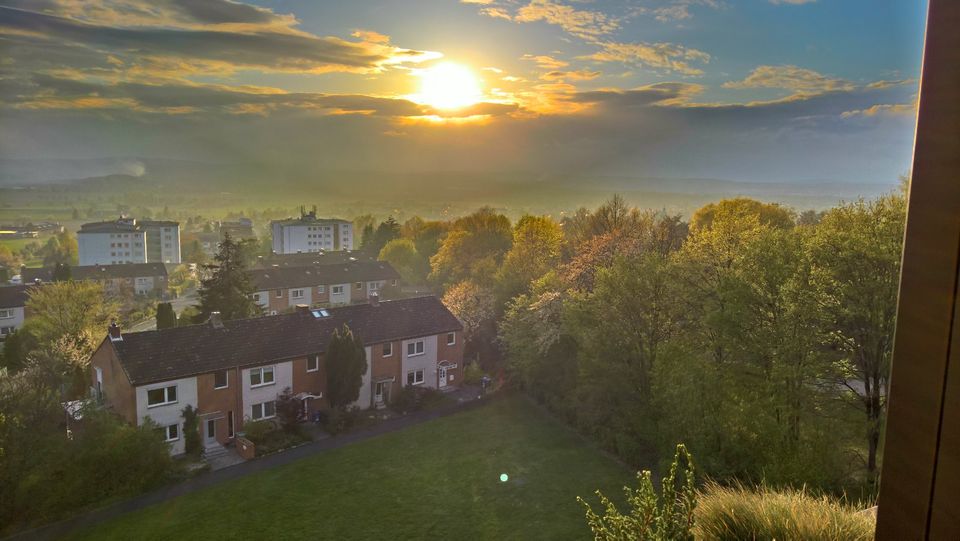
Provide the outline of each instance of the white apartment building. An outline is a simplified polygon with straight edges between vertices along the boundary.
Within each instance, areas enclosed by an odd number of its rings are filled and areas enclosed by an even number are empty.
[[[82,225],[77,235],[78,240],[79,262],[80,266],[154,262],[176,264],[181,262],[179,223],[170,221],[138,221],[132,218],[122,217],[115,221],[95,222]]]
[[[107,265],[130,263],[147,263],[147,239],[146,232],[136,224],[136,220],[128,218],[122,218],[115,221],[83,224],[77,234],[78,246],[79,265],[83,266],[100,264]]]
[[[273,252],[279,254],[286,254],[328,251],[353,250],[354,245],[353,228],[351,221],[336,219],[318,219],[314,211],[297,218],[292,218],[284,220],[271,221],[272,245]]]

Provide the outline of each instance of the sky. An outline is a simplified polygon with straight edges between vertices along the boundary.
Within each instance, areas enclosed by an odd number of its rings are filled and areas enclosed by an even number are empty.
[[[700,178],[766,182],[892,183],[909,170],[926,6],[913,0],[416,0],[327,2],[300,0],[234,2],[225,0],[0,0],[0,160],[44,160],[120,157],[150,157],[215,163],[252,164],[302,177],[306,183],[320,171],[355,170],[401,173],[456,172],[493,176],[507,173],[542,181],[558,175],[580,178]]]

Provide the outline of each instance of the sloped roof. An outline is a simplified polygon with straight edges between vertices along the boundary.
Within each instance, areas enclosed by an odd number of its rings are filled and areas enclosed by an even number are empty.
[[[34,285],[15,285],[13,286],[6,286],[0,287],[0,309],[23,307],[29,298],[29,291]]]
[[[320,285],[399,279],[399,273],[386,261],[352,261],[338,264],[292,267],[282,266],[254,269],[247,271],[254,289],[258,291],[296,287],[311,287]]]
[[[121,341],[104,343],[113,345],[130,383],[137,385],[180,378],[237,367],[254,366],[324,352],[333,330],[345,324],[367,345],[439,334],[461,330],[461,324],[436,297],[419,297],[380,302],[378,306],[366,304],[327,309],[328,317],[318,317],[306,310],[288,314],[223,322],[223,327],[206,324],[143,332],[123,334]]]
[[[74,266],[70,268],[71,278],[75,280],[100,280],[105,279],[167,276],[168,272],[164,263],[139,263],[107,265]],[[50,267],[44,268],[21,268],[21,275],[24,282],[34,282],[37,278],[43,282],[52,282],[54,269]]]

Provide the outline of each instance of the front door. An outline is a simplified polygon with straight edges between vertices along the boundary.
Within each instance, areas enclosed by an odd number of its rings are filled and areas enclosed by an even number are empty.
[[[443,366],[439,366],[439,378],[438,385],[441,389],[447,385],[447,367]]]
[[[384,390],[385,382],[377,382],[375,385],[374,404],[377,405],[382,404],[384,400]]]
[[[216,420],[212,419],[206,421],[206,425],[204,442],[206,446],[216,443]]]

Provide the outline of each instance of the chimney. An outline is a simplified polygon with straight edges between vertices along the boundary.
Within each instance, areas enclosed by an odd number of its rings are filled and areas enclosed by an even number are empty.
[[[108,328],[108,334],[110,338],[111,342],[118,342],[123,341],[123,339],[120,328],[117,324],[116,320],[112,320]]]
[[[220,329],[224,328],[223,322],[219,311],[212,311],[209,317],[208,322],[212,327],[216,329]]]
[[[306,314],[310,313],[310,308],[308,305],[304,304],[296,304],[295,307],[295,312],[298,313]]]
[[[370,305],[375,307],[379,306],[380,302],[379,295],[378,293],[371,293],[369,296],[369,303]]]

